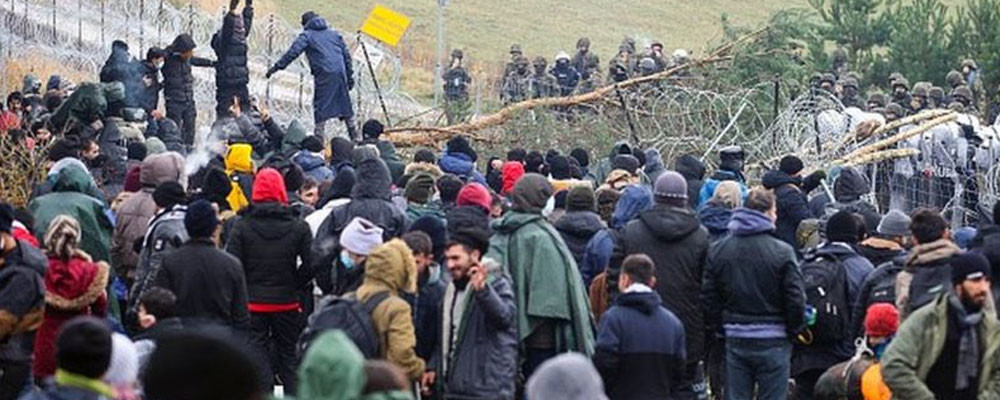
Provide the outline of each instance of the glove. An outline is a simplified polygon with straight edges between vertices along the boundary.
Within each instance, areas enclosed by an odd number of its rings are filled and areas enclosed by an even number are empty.
[[[253,1],[254,0],[245,0],[245,7],[252,7]]]
[[[348,83],[347,81],[349,91],[353,90],[355,83],[356,82],[352,79],[348,79]]]
[[[961,125],[962,132],[965,139],[970,140],[977,135],[976,134],[976,133],[973,126],[971,125]]]
[[[815,188],[820,186],[822,181],[827,178],[826,172],[822,170],[817,170],[803,179],[802,189],[806,192],[810,192]]]
[[[235,10],[238,6],[240,0],[230,0],[230,5],[229,9],[231,10]]]
[[[267,79],[270,79],[275,72],[277,72],[277,68],[275,67],[271,67],[266,73],[265,75]]]

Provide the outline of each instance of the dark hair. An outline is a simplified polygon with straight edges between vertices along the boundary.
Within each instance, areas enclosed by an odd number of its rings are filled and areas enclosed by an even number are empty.
[[[942,238],[949,227],[947,222],[940,214],[937,210],[926,208],[920,208],[913,211],[911,215],[911,223],[910,228],[914,237],[920,245],[933,242]]]
[[[413,252],[415,254],[433,255],[433,244],[431,238],[425,232],[419,231],[411,231],[404,234],[401,238]]]
[[[159,287],[153,287],[140,296],[139,303],[145,310],[145,312],[154,316],[158,319],[164,319],[176,316],[175,312],[176,296],[170,290]]]
[[[434,164],[437,162],[436,157],[432,151],[428,149],[419,149],[414,155],[414,162],[424,162]]]
[[[314,178],[307,176],[305,176],[303,181],[299,189],[299,190],[303,191],[313,189],[311,188],[316,188],[319,186],[319,182]]]
[[[7,107],[10,107],[10,104],[15,100],[23,104],[24,102],[23,94],[22,96],[21,92],[16,91],[11,93],[7,96],[6,103]]]
[[[408,384],[407,379],[402,370],[398,367],[390,362],[381,360],[366,360],[364,364],[364,371],[367,379],[362,394],[366,395],[385,392],[400,391],[404,391],[408,389]]]
[[[180,332],[170,334],[157,339],[156,348],[151,355],[141,379],[147,400],[170,400],[174,399],[203,400],[230,399],[235,400],[246,400],[263,398],[263,386],[260,364],[264,362],[246,347],[247,339],[233,336],[227,328],[207,327],[194,330],[186,328]]]
[[[625,258],[622,264],[622,273],[629,276],[634,281],[639,283],[648,284],[650,283],[655,273],[655,265],[651,258],[644,254],[634,254]]]
[[[771,191],[760,188],[754,188],[748,193],[744,202],[744,207],[748,209],[766,213],[775,207],[775,196]]]
[[[165,58],[166,54],[165,50],[158,47],[152,47],[147,50],[146,57],[146,61],[152,62],[155,58]]]
[[[527,152],[521,148],[517,148],[510,150],[507,154],[507,161],[512,161],[523,162],[527,156]]]
[[[458,194],[464,184],[461,179],[454,175],[450,174],[446,174],[438,179],[437,186],[441,201],[446,204],[452,204],[457,200]]]

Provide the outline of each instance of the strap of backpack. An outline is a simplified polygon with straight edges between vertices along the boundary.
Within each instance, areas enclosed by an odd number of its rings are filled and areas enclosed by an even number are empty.
[[[390,296],[390,291],[383,291],[377,293],[367,300],[362,303],[362,307],[364,308],[365,312],[371,315],[378,306]]]

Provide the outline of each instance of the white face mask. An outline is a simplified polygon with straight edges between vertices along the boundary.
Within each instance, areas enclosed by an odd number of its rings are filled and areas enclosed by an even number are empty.
[[[159,62],[154,62],[154,65],[157,70],[162,69],[164,62],[162,61],[157,61]]]

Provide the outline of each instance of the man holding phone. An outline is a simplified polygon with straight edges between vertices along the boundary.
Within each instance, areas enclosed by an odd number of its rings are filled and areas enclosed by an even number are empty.
[[[517,317],[515,300],[510,279],[495,261],[481,258],[489,246],[490,233],[485,226],[470,226],[461,228],[452,234],[445,253],[447,267],[453,278],[444,295],[442,318],[442,349],[431,361],[432,366],[421,381],[425,394],[429,394],[432,386],[438,383],[437,388],[447,396],[474,398],[514,399],[517,368]]]

